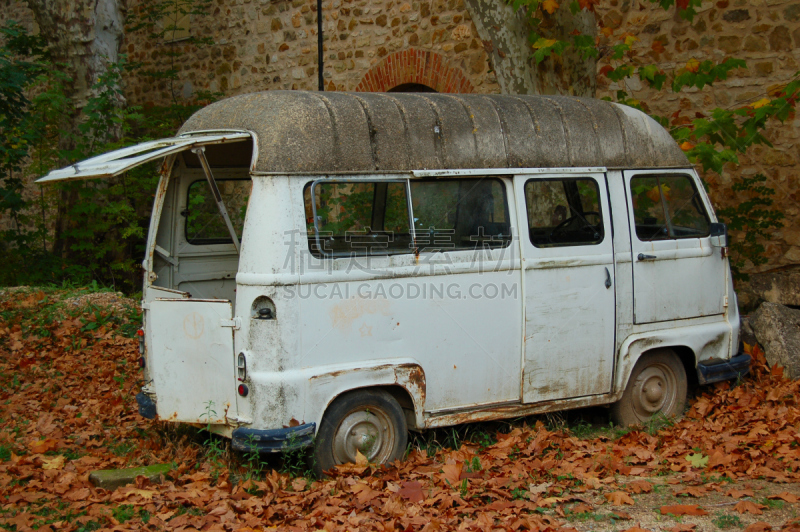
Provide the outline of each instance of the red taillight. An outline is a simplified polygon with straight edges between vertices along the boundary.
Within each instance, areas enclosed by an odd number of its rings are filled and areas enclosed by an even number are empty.
[[[248,387],[244,384],[240,384],[238,387],[238,392],[242,397],[246,397],[248,395],[249,391]]]
[[[137,330],[136,335],[140,337],[142,337],[144,336],[144,332],[142,328],[141,328]]]
[[[145,359],[143,356],[139,358],[139,364],[140,368],[144,368],[145,366]]]

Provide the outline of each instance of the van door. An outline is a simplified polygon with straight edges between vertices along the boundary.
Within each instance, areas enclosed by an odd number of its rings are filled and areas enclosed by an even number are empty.
[[[234,361],[232,301],[191,298],[189,292],[153,285],[153,253],[175,266],[179,257],[174,251],[157,245],[156,238],[174,156],[180,152],[218,144],[242,143],[252,139],[252,133],[245,131],[220,130],[186,134],[176,137],[146,142],[104,154],[62,169],[55,170],[36,181],[41,183],[113,177],[137,166],[166,157],[151,219],[147,248],[150,253],[144,264],[149,277],[145,284],[143,305],[147,347],[146,374],[150,379],[142,389],[149,395],[155,394],[157,413],[162,419],[207,424],[219,424],[236,419],[235,394],[236,385]],[[216,197],[221,198],[215,179],[207,177]],[[172,226],[163,228],[168,235]],[[174,277],[174,272],[166,268],[170,276]],[[209,291],[212,298],[218,295]]]
[[[160,298],[152,301],[146,310],[150,336],[148,364],[153,387],[156,394],[157,413],[161,419],[204,424],[227,424],[229,419],[236,419],[236,384],[234,360],[232,306],[230,301],[174,298]]]
[[[727,259],[723,257],[720,248],[711,247],[709,232],[711,210],[700,190],[699,182],[693,170],[677,171],[634,170],[624,172],[626,187],[631,199],[629,209],[634,291],[634,323],[639,324],[721,314],[725,312],[728,278]]]
[[[525,336],[523,382],[523,402],[530,403],[607,393],[611,391],[613,372],[615,325],[615,290],[611,219],[605,177],[602,173],[515,176],[515,183],[520,219],[525,301]]]

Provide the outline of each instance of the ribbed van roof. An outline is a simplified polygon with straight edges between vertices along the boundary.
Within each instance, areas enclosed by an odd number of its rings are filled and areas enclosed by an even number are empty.
[[[241,129],[253,131],[258,138],[258,156],[254,171],[274,173],[321,173],[388,172],[430,169],[583,167],[650,168],[689,166],[687,158],[665,129],[645,114],[626,106],[594,99],[552,96],[478,95],[414,93],[367,93],[267,91],[233,97],[212,104],[196,112],[182,127],[180,133],[206,130]]]

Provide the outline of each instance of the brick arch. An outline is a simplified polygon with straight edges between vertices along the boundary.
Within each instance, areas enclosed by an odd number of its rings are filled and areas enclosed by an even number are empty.
[[[389,54],[379,63],[371,68],[356,87],[354,91],[365,92],[385,92],[401,84],[412,83],[423,84],[441,93],[470,93],[474,92],[473,86],[460,68],[450,65],[443,55],[433,52],[410,48],[402,51]]]

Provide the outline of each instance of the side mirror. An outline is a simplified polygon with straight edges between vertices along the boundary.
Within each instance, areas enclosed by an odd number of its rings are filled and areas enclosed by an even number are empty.
[[[715,247],[726,248],[728,247],[728,235],[726,223],[710,223],[709,230],[711,245]]]

